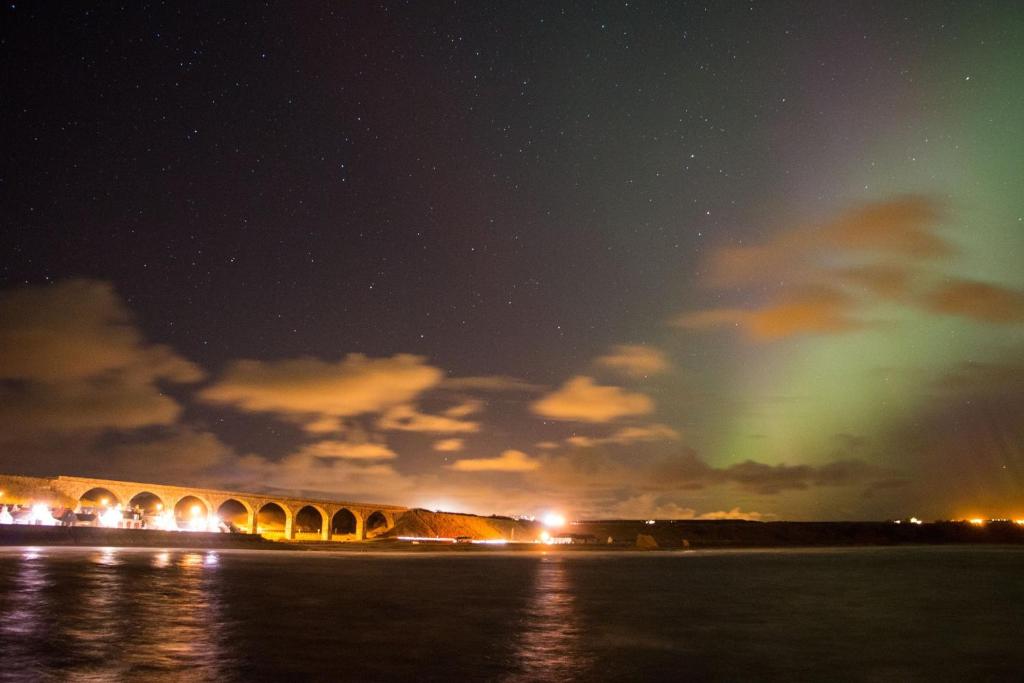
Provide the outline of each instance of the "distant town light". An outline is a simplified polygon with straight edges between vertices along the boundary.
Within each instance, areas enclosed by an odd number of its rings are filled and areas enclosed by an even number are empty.
[[[913,524],[918,525],[919,525],[923,524],[922,520],[919,519],[915,517],[911,517],[909,521]]]
[[[109,505],[109,499],[105,497],[100,500],[100,504],[105,507]]]
[[[1016,524],[1024,526],[1024,519],[1015,519],[1014,522]]]
[[[648,525],[654,525],[656,524],[656,520],[650,519],[652,520],[646,520],[645,524]]]
[[[970,524],[978,526],[985,524],[985,520],[981,518],[972,518],[968,520]]]
[[[542,530],[539,535],[539,540],[546,544],[551,544],[551,537],[550,533],[545,530]]]
[[[555,513],[546,513],[542,520],[543,525],[549,528],[559,528],[565,525],[566,521],[563,515]]]
[[[190,510],[191,515],[194,519],[201,515],[202,511],[201,507],[197,504],[192,506]]]

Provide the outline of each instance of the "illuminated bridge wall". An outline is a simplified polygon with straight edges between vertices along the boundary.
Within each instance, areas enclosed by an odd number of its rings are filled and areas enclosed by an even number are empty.
[[[44,480],[52,491],[78,503],[86,496],[109,498],[108,505],[151,505],[163,510],[175,510],[181,507],[205,508],[203,514],[226,518],[230,512],[236,526],[249,533],[261,533],[266,537],[293,540],[361,540],[394,527],[396,517],[408,509],[398,506],[323,500],[178,486],[67,476]]]

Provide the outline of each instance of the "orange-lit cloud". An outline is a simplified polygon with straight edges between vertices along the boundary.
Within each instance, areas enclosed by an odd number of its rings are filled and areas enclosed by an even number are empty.
[[[936,203],[923,196],[905,196],[852,208],[834,220],[820,225],[784,230],[763,244],[724,247],[714,252],[707,266],[705,284],[759,302],[755,304],[718,306],[684,313],[673,320],[676,326],[689,329],[737,328],[753,342],[769,342],[802,334],[835,334],[863,328],[866,307],[882,302],[895,303],[938,314],[956,315],[987,323],[1014,323],[1024,320],[1024,293],[989,283],[950,278],[928,290],[928,283],[937,279],[934,264],[945,265],[958,251],[936,231],[943,212]]]
[[[721,248],[714,253],[709,264],[708,285],[726,287],[776,281],[822,266],[822,258],[830,254],[857,254],[863,257],[877,256],[928,259],[949,256],[956,252],[953,247],[934,232],[943,210],[930,198],[919,196],[904,196],[850,208],[831,222],[780,231],[774,238],[759,245]]]
[[[198,367],[177,355],[166,346],[146,344],[127,310],[109,283],[91,280],[69,280],[54,285],[7,290],[0,297],[0,377],[43,382],[64,382],[91,379],[110,374],[132,374],[184,383],[200,381],[204,375]]]
[[[442,411],[445,416],[453,418],[462,418],[480,412],[484,405],[482,401],[476,400],[468,400],[446,409]]]
[[[641,378],[665,373],[670,369],[671,365],[664,353],[655,348],[642,345],[618,345],[613,347],[608,354],[598,357],[595,361],[598,365],[615,371],[630,378]]]
[[[463,472],[524,472],[536,470],[541,466],[538,461],[521,451],[510,449],[503,452],[500,456],[492,458],[460,459],[448,466],[452,470]]]
[[[345,424],[341,419],[335,416],[326,415],[324,416],[316,417],[308,421],[304,421],[302,425],[303,430],[312,434],[318,434],[339,433],[345,430]]]
[[[94,461],[95,475],[112,477],[136,481],[157,481],[163,483],[185,485],[217,485],[218,468],[225,465],[230,466],[235,462],[236,452],[211,433],[193,429],[186,426],[178,425],[161,430],[152,437],[128,439],[116,444],[103,446],[100,455]],[[85,474],[79,466],[74,473]]]
[[[446,378],[442,383],[441,388],[454,391],[481,391],[504,392],[518,392],[531,393],[543,391],[544,387],[518,378],[505,376],[471,376],[465,377]]]
[[[397,458],[397,454],[383,443],[345,441],[339,440],[325,440],[303,446],[299,453],[320,458],[341,458],[355,460],[385,460]]]
[[[675,326],[696,330],[723,327],[735,327],[742,331],[752,340],[761,342],[776,340],[807,333],[830,334],[856,329],[865,325],[852,316],[856,309],[856,301],[836,288],[807,286],[784,293],[775,301],[760,308],[745,309],[739,308],[717,308],[680,315],[674,322]]]
[[[450,438],[436,441],[432,446],[434,450],[442,452],[452,452],[461,451],[464,447],[464,440],[460,438]]]
[[[1024,292],[978,281],[962,279],[953,279],[923,296],[923,304],[927,309],[937,313],[960,316],[987,323],[1016,323],[1024,321]]]
[[[416,408],[410,405],[398,405],[385,412],[377,421],[377,427],[384,430],[436,433],[440,434],[449,433],[471,433],[479,431],[481,425],[477,422],[464,420],[446,415],[436,415],[419,412]]]
[[[612,517],[627,519],[649,518],[657,520],[720,520],[725,519],[759,521],[774,517],[774,514],[751,511],[744,511],[737,507],[727,511],[721,510],[699,513],[693,508],[674,501],[665,495],[648,493],[633,497],[616,504],[611,513]]]
[[[663,424],[649,424],[651,425],[624,427],[605,437],[593,437],[578,435],[570,437],[566,440],[569,444],[581,447],[590,447],[609,444],[624,445],[643,442],[670,441],[678,440],[681,436],[675,429]]]
[[[361,354],[350,354],[340,361],[332,362],[311,358],[270,361],[245,360],[233,362],[215,383],[199,394],[205,401],[230,405],[248,411],[308,415],[314,420],[319,416],[350,416],[378,412],[408,402],[439,383],[444,375],[440,369],[428,365],[423,357],[405,354],[381,358],[370,358]]]
[[[584,376],[576,376],[567,381],[562,387],[538,400],[531,405],[533,412],[544,417],[559,420],[599,423],[609,422],[622,417],[642,415],[652,412],[654,408],[653,402],[647,395],[626,391],[619,387],[597,385],[592,378]]]
[[[165,346],[147,344],[112,287],[106,283],[88,280],[72,280],[49,286],[20,288],[0,294],[0,381],[0,398],[0,430],[11,432],[125,429],[174,423],[182,411],[180,405],[160,389],[158,382],[185,384],[202,380],[203,371]]]

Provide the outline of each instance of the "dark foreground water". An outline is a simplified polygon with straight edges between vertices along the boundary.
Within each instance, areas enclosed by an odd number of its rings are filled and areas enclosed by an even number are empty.
[[[949,547],[707,553],[391,554],[385,555],[105,549],[0,549],[0,677],[4,680],[608,680],[1024,680],[1024,549]]]

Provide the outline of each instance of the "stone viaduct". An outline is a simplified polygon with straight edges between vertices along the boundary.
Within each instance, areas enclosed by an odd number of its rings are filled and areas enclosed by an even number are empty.
[[[77,502],[82,506],[121,505],[125,507],[140,507],[150,514],[160,511],[174,511],[178,519],[187,519],[190,514],[215,515],[247,532],[272,538],[292,540],[361,540],[394,527],[396,517],[408,509],[398,506],[313,499],[274,495],[69,476],[59,476],[48,481],[50,489]]]

